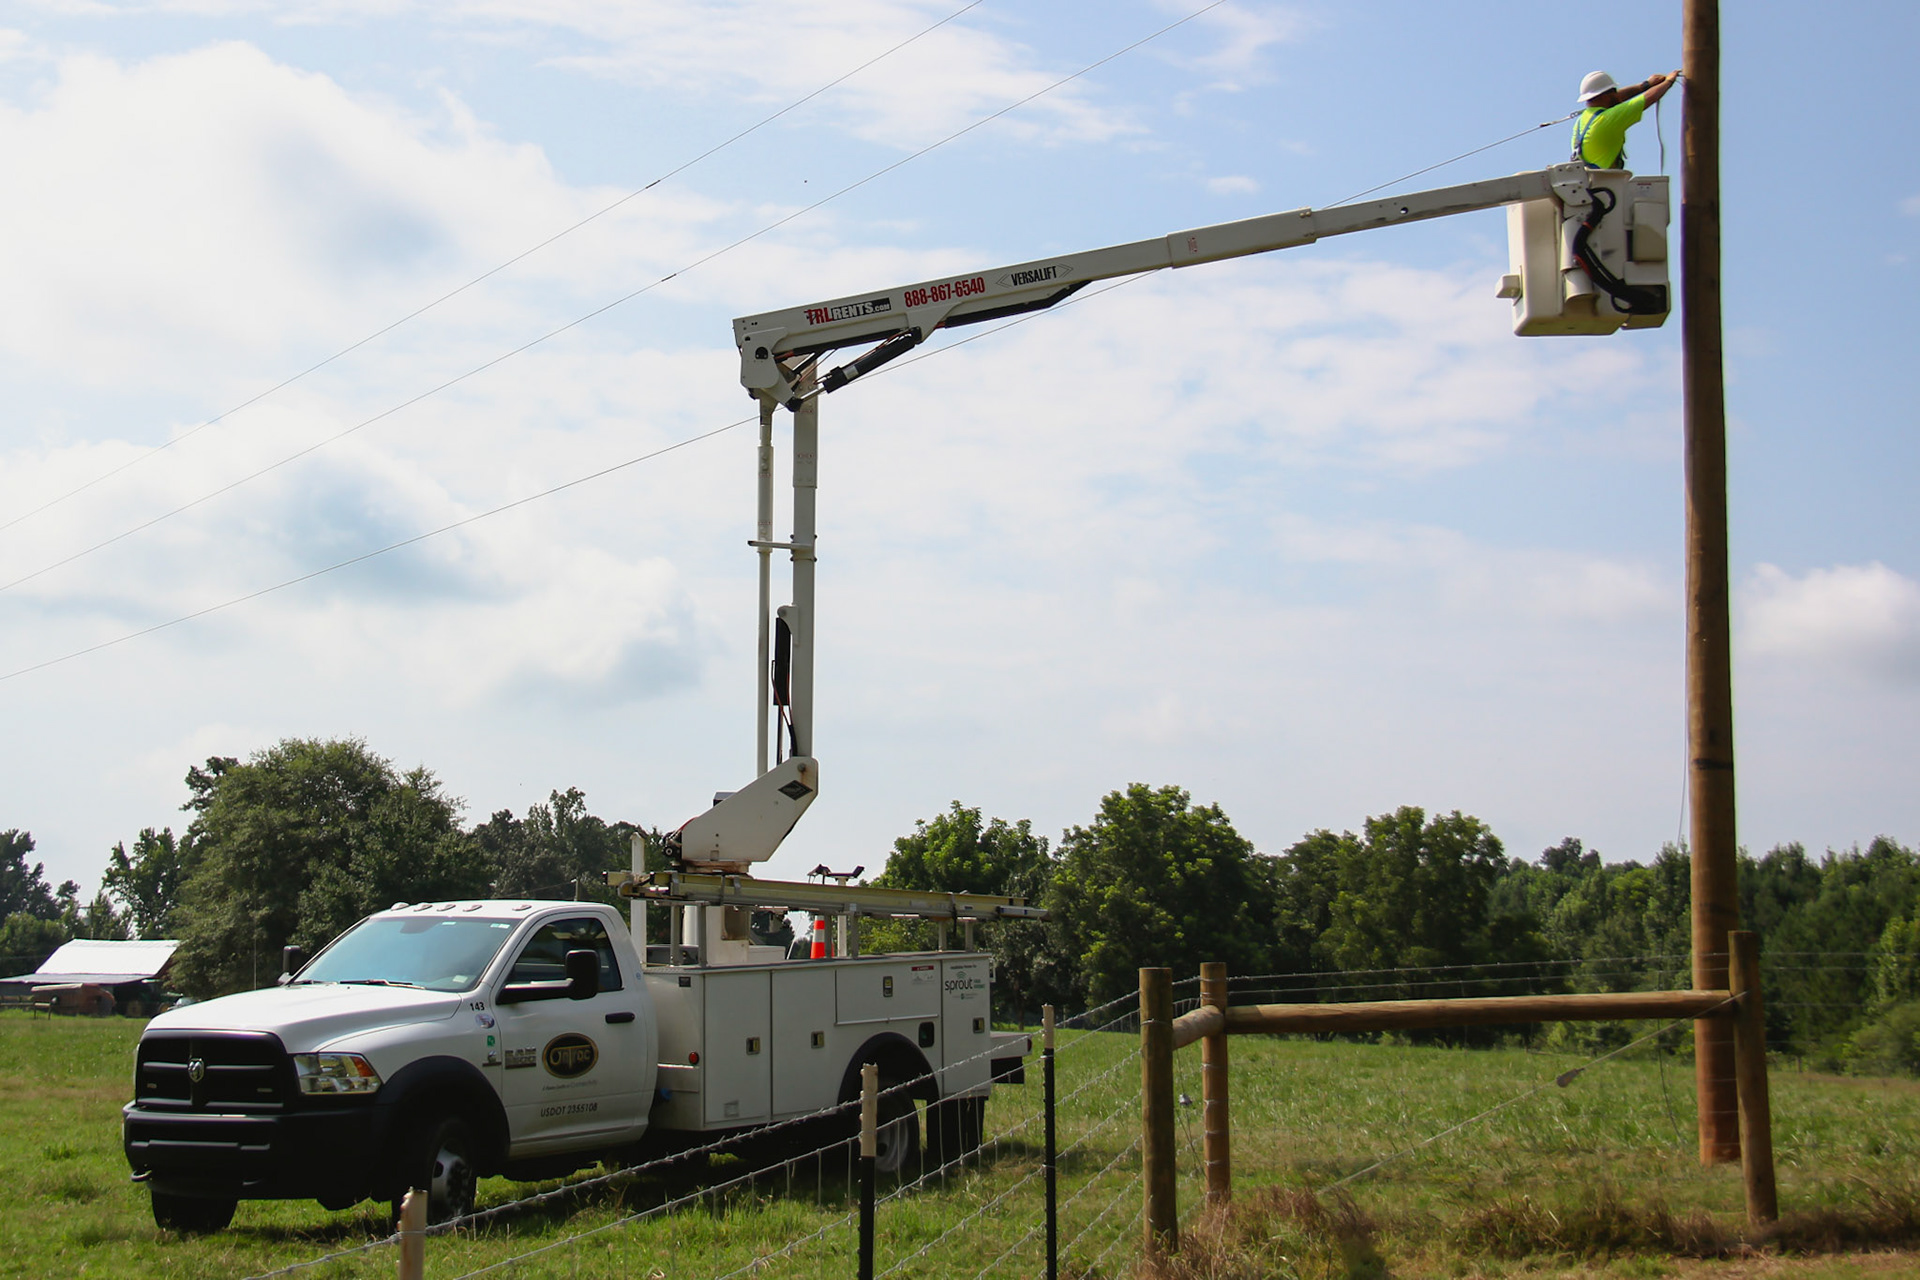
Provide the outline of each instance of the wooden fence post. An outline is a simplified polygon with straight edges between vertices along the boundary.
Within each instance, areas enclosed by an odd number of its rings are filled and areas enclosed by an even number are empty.
[[[404,1195],[400,1217],[399,1230],[401,1238],[398,1253],[397,1280],[424,1280],[424,1233],[427,1223],[428,1194],[425,1190],[411,1189]]]
[[[1748,1219],[1754,1226],[1770,1224],[1777,1219],[1777,1196],[1771,1139],[1769,1087],[1759,965],[1760,949],[1756,933],[1736,930],[1729,935],[1729,991],[1740,1000],[1734,1022],[1734,1060],[1738,1100],[1740,1148]]]
[[[1231,1198],[1228,1041],[1223,1020],[1221,1031],[1202,1038],[1203,1158],[1207,1202],[1210,1206],[1225,1205]],[[1200,975],[1200,996],[1202,1005],[1219,1009],[1224,1017],[1228,1002],[1228,983],[1225,963],[1202,963]]]
[[[1142,1083],[1142,1147],[1144,1215],[1144,1250],[1148,1255],[1178,1252],[1175,1170],[1173,1063],[1173,1007],[1171,970],[1164,968],[1139,969]]]

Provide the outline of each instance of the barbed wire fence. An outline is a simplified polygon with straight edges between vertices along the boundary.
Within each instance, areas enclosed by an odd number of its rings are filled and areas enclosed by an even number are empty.
[[[855,1108],[850,1101],[484,1207],[465,1219],[428,1228],[431,1276],[653,1275],[709,1279],[856,1274]],[[1042,1150],[1045,1102],[1033,1081],[1036,1053],[1025,1086],[999,1085],[979,1144],[955,1152],[931,1144],[876,1197],[876,1277],[1046,1275]],[[1132,1269],[1142,1247],[1141,1095],[1137,997],[1131,991],[1061,1023],[1057,1045],[1058,1257],[1063,1275],[1112,1278]],[[1241,975],[1229,979],[1231,1003],[1361,1001],[1419,994],[1511,994],[1528,989],[1655,989],[1687,982],[1685,956],[1643,955],[1513,964]],[[1580,1061],[1490,1099],[1478,1094],[1470,1112],[1398,1138],[1381,1126],[1377,1151],[1304,1161],[1304,1182],[1319,1195],[1340,1192],[1462,1136],[1529,1112],[1528,1102],[1566,1090],[1595,1067],[1639,1053],[1659,1061],[1665,1116],[1675,1151],[1692,1141],[1667,1089],[1664,1059],[1685,1047],[1691,1016],[1590,1046]],[[262,1272],[260,1277],[379,1274],[392,1268],[398,1232]],[[1197,1103],[1183,1091],[1177,1116],[1178,1190],[1183,1227],[1206,1207]],[[1769,956],[1769,981],[1857,973],[1869,963],[1864,954],[1805,952]],[[693,1240],[662,1236],[660,1266],[635,1270],[633,1228],[668,1217],[705,1222]],[[1261,1106],[1290,1082],[1271,1078],[1236,1087],[1236,1108]],[[1198,977],[1175,982],[1176,1011],[1198,1005]],[[1182,1087],[1198,1095],[1197,1064],[1183,1054]],[[593,1254],[602,1241],[617,1264]],[[563,1233],[547,1235],[558,1216]]]

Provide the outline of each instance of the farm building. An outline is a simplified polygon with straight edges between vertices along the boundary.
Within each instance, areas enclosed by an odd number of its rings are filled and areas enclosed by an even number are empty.
[[[116,1011],[138,1017],[157,1011],[173,953],[179,944],[174,940],[109,941],[103,940],[75,940],[62,945],[33,973],[0,980],[0,997],[23,1003],[46,999],[58,1012],[103,1014]]]

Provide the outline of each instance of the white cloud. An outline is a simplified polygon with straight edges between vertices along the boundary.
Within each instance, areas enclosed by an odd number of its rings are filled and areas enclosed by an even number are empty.
[[[1451,529],[1384,522],[1334,524],[1291,514],[1276,519],[1276,547],[1283,560],[1306,564],[1329,564],[1362,571],[1389,584],[1395,596],[1405,600],[1410,583],[1437,608],[1461,614],[1546,621],[1630,624],[1663,618],[1672,611],[1676,587],[1648,565],[1600,555],[1498,546]]]
[[[1218,43],[1202,53],[1186,55],[1161,55],[1176,64],[1201,69],[1220,78],[1212,88],[1230,90],[1242,87],[1242,82],[1264,79],[1267,73],[1266,56],[1273,47],[1298,41],[1316,28],[1316,21],[1297,9],[1270,3],[1225,4],[1202,12],[1191,25],[1211,33]],[[1183,17],[1195,7],[1184,0],[1158,0],[1162,12]]]
[[[776,0],[677,0],[638,6],[624,3],[524,4],[509,2],[473,5],[473,12],[535,26],[563,28],[593,40],[598,51],[552,59],[556,65],[689,94],[744,93],[751,101],[783,106],[902,43],[954,9],[950,1],[854,0],[796,6]],[[859,137],[899,148],[922,146],[994,111],[1046,89],[1078,67],[1040,64],[1032,50],[985,25],[994,16],[974,14],[938,27],[804,107],[796,119],[825,119]],[[1097,91],[1082,82],[1053,89],[993,126],[1007,135],[1041,141],[1103,141],[1141,128],[1122,110],[1099,105]]]
[[[1841,565],[1794,575],[1772,564],[1759,564],[1742,593],[1745,647],[1754,655],[1834,664],[1871,677],[1910,681],[1920,676],[1920,584],[1877,561],[1860,565]]]
[[[127,66],[94,56],[62,59],[56,80],[31,107],[0,106],[0,162],[17,188],[37,195],[0,208],[0,236],[36,251],[0,257],[0,350],[37,367],[190,385],[220,370],[260,368],[389,321],[455,281],[585,215],[598,195],[559,185],[538,149],[494,140],[450,97],[435,120],[412,119],[382,102],[355,98],[326,77],[283,67],[248,45],[224,44]],[[649,198],[647,217],[670,228],[686,221],[686,202]],[[568,269],[559,253],[541,264],[550,273]]]
[[[1261,188],[1258,181],[1246,175],[1224,175],[1208,179],[1206,185],[1208,192],[1217,195],[1236,195],[1257,193]]]

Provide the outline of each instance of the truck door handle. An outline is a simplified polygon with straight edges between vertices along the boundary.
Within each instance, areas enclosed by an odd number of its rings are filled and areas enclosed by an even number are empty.
[[[610,1012],[605,1015],[605,1023],[612,1024],[632,1023],[635,1019],[635,1013],[631,1011],[623,1011],[621,1012]]]

